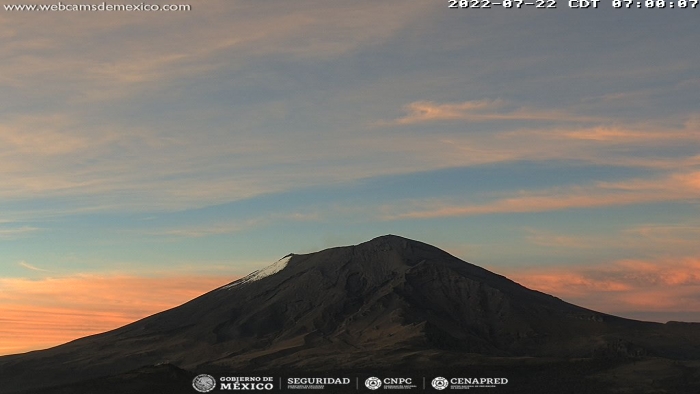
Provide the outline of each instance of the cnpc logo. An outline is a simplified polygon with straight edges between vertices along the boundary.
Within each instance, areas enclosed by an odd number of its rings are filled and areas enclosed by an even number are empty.
[[[381,387],[382,383],[382,382],[379,378],[375,377],[370,377],[365,381],[365,385],[368,389],[373,390],[379,389]]]

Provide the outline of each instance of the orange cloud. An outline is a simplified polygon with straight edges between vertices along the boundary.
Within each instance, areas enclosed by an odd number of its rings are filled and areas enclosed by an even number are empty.
[[[516,197],[497,200],[490,203],[469,205],[447,205],[431,204],[423,209],[385,217],[389,219],[421,219],[462,216],[479,215],[499,213],[514,213],[539,212],[561,210],[576,208],[587,208],[617,205],[624,205],[656,201],[649,196],[635,195],[624,196],[618,195],[585,195],[568,194],[559,195],[555,193],[548,195],[530,195],[526,193]]]
[[[683,258],[676,260],[642,261],[638,260],[623,260],[604,265],[577,267],[551,267],[512,271],[505,275],[527,287],[554,295],[581,306],[603,312],[623,315],[627,312],[696,312],[700,321],[700,258]]]
[[[453,103],[438,103],[430,101],[417,101],[409,104],[404,107],[406,115],[388,122],[382,122],[382,124],[407,125],[434,121],[453,120],[485,121],[492,120],[525,120],[589,122],[599,120],[599,118],[585,117],[558,110],[544,110],[528,107],[499,111],[506,104],[501,100],[492,100],[484,99]]]
[[[663,133],[653,133],[638,131],[627,130],[619,128],[607,127],[599,127],[595,128],[591,128],[566,132],[561,134],[553,134],[552,137],[586,140],[603,141],[621,141],[625,142],[631,139],[640,140],[647,139],[656,140],[670,137],[674,137]]]
[[[474,114],[488,110],[492,111],[502,105],[501,100],[474,100],[458,103],[440,104],[429,101],[419,101],[411,103],[404,107],[407,115],[394,121],[397,124],[410,124],[440,120],[463,119],[470,114]]]
[[[389,213],[384,216],[385,219],[421,219],[503,213],[541,212],[581,208],[589,208],[647,203],[655,202],[688,200],[700,197],[700,172],[693,172],[672,175],[661,179],[637,179],[619,182],[602,182],[589,186],[574,186],[566,188],[555,188],[538,191],[519,191],[512,197],[498,199],[482,204],[456,204],[436,200],[414,203],[408,207],[385,207],[384,211]],[[405,212],[394,213],[400,209]]]
[[[11,121],[0,124],[0,140],[5,148],[17,154],[30,155],[61,155],[70,154],[90,148],[94,144],[93,139],[77,135],[71,131],[75,126],[74,122],[66,116],[60,115],[50,116],[23,116],[17,117]]]
[[[0,278],[0,354],[10,354],[54,346],[77,338],[110,330],[180,304],[227,283],[234,279],[220,276],[182,276],[142,277],[119,275],[82,275],[70,277],[35,280],[16,278]]]
[[[552,130],[530,130],[506,133],[509,137],[526,135],[542,139],[565,140],[577,140],[601,143],[614,143],[640,145],[647,143],[661,143],[665,142],[674,144],[680,141],[691,141],[696,142],[700,140],[700,134],[698,134],[698,126],[690,119],[680,127],[671,127],[667,124],[655,125],[642,124],[642,125],[629,124],[623,127],[616,125],[606,125],[574,129]]]

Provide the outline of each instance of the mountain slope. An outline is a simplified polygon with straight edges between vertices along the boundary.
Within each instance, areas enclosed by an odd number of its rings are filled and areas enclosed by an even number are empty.
[[[650,355],[672,358],[700,358],[700,331],[695,325],[647,323],[620,318],[579,307],[542,293],[530,290],[506,278],[460,260],[433,246],[395,236],[383,236],[356,246],[340,247],[303,255],[290,255],[274,265],[177,307],[110,332],[85,338],[51,349],[20,355],[0,357],[0,394],[115,374],[146,366],[167,363],[186,370],[200,369],[204,366],[250,370],[296,368],[308,370],[361,368],[384,365],[418,368],[436,365],[436,355],[471,353],[490,356],[577,357],[634,357]]]

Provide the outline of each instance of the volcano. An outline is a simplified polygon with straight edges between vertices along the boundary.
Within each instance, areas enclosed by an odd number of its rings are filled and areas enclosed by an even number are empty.
[[[439,370],[448,366],[496,364],[507,371],[512,365],[527,365],[547,375],[546,365],[561,365],[562,360],[592,360],[593,365],[606,365],[610,370],[595,370],[600,382],[604,382],[609,371],[650,361],[663,364],[665,373],[685,375],[685,387],[700,388],[700,373],[694,360],[700,360],[700,325],[689,323],[653,323],[625,319],[575,306],[550,295],[530,290],[504,277],[461,260],[431,245],[389,234],[355,246],[333,248],[310,254],[291,254],[272,265],[184,304],[112,331],[78,340],[46,350],[0,357],[0,393],[91,392],[85,382],[128,381],[130,377],[161,373],[188,378],[194,371],[229,370],[252,372],[294,370],[315,373],[388,369],[408,371]]]

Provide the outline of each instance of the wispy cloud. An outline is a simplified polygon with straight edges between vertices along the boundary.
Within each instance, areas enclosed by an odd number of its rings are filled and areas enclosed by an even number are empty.
[[[531,246],[540,247],[539,251],[549,256],[560,256],[557,258],[568,260],[575,259],[579,261],[584,256],[591,254],[597,259],[604,255],[611,256],[634,256],[652,259],[662,256],[668,261],[674,260],[683,260],[690,256],[700,255],[700,247],[697,240],[700,235],[700,224],[691,221],[684,223],[652,223],[630,226],[620,223],[621,228],[613,229],[583,229],[577,232],[573,229],[563,228],[553,229],[528,227],[523,229],[523,239]]]
[[[628,205],[666,201],[679,201],[697,199],[700,195],[700,172],[690,172],[671,175],[660,179],[637,179],[619,182],[599,182],[593,185],[583,186],[559,187],[536,191],[519,191],[508,197],[494,199],[485,203],[457,203],[439,200],[415,201],[407,203],[402,206],[387,206],[383,208],[386,220],[405,219],[422,219],[505,213],[545,212],[570,209]]]
[[[438,121],[452,120],[475,121],[481,122],[486,121],[513,120],[572,122],[585,122],[600,121],[600,118],[582,116],[560,110],[546,110],[529,107],[514,107],[499,99],[484,99],[453,103],[438,103],[430,101],[417,101],[404,106],[405,116],[389,121],[379,122],[380,125],[408,125]]]
[[[527,228],[526,230],[527,234],[526,239],[530,242],[536,245],[548,247],[575,248],[586,248],[595,247],[597,244],[590,242],[590,238],[579,237],[532,228]]]
[[[676,144],[682,141],[700,143],[700,129],[694,120],[694,116],[689,116],[687,120],[678,127],[670,127],[666,125],[641,125],[629,124],[624,126],[616,125],[607,125],[573,129],[536,130],[512,132],[505,135],[517,137],[524,135],[541,139],[568,140],[581,140],[607,144],[614,143],[641,146],[661,142],[667,145]]]
[[[691,312],[700,312],[700,260],[694,256],[677,259],[642,260],[620,260],[605,264],[581,266],[561,266],[520,269],[512,269],[506,273],[509,277],[528,287],[561,297],[568,301],[589,308],[607,313],[680,311]]]
[[[326,59],[344,55],[361,46],[375,44],[392,38],[414,19],[431,10],[427,3],[399,7],[397,2],[366,3],[363,7],[338,3],[321,7],[309,1],[298,1],[294,7],[254,6],[238,2],[211,0],[205,5],[186,12],[155,16],[151,13],[132,14],[122,18],[116,15],[94,15],[88,20],[78,15],[64,15],[60,18],[46,18],[37,23],[37,15],[0,15],[3,36],[13,38],[4,40],[0,48],[6,59],[0,67],[0,80],[13,87],[22,89],[23,95],[46,96],[45,86],[50,86],[58,96],[73,104],[121,100],[180,79],[215,73],[223,69],[238,70],[249,62],[262,56],[281,55],[303,59]],[[147,39],[134,40],[128,39],[135,29],[160,33],[149,34]],[[99,29],[106,35],[84,36],[81,32]],[[197,29],[182,29],[183,25],[192,24]],[[33,21],[35,29],[23,28]],[[81,46],[70,45],[80,39]],[[49,54],[52,61],[42,61]]]
[[[277,80],[259,72],[256,62],[269,63],[270,57],[306,62],[333,59],[351,54],[359,48],[381,44],[393,38],[432,8],[427,2],[408,6],[395,1],[357,5],[336,3],[320,7],[312,1],[297,1],[294,7],[260,6],[236,2],[212,0],[188,13],[113,15],[93,15],[92,19],[66,14],[54,19],[43,15],[0,15],[0,52],[5,60],[0,65],[0,84],[7,88],[14,107],[7,105],[0,127],[0,164],[4,176],[0,191],[0,197],[19,200],[73,196],[85,197],[71,207],[52,206],[53,212],[69,211],[76,205],[89,210],[149,209],[166,210],[211,205],[328,181],[332,173],[342,171],[345,165],[317,165],[336,153],[307,137],[251,133],[252,125],[259,126],[269,103],[228,104],[211,98],[216,109],[182,110],[192,92],[187,86],[202,85],[195,94],[211,97],[210,80],[227,81],[221,92],[254,87],[274,91]],[[156,120],[151,117],[154,103],[163,103]],[[97,29],[103,33],[86,37],[83,32]],[[231,117],[231,110],[246,113],[242,116]],[[368,169],[354,169],[364,177]],[[135,33],[147,39],[131,39]],[[212,127],[211,121],[225,126]],[[71,45],[79,39],[82,45]],[[198,28],[181,29],[185,25]],[[191,118],[201,116],[202,122]]]
[[[3,146],[2,151],[7,152],[15,152],[21,154],[37,154],[46,155],[69,154],[86,148],[90,146],[89,140],[78,136],[70,132],[74,126],[65,116],[53,115],[52,116],[16,117],[10,122],[0,124],[0,140]]]
[[[321,213],[317,212],[272,213],[249,219],[231,222],[217,222],[205,224],[193,225],[177,225],[166,228],[142,232],[147,235],[161,236],[177,238],[197,238],[217,235],[228,234],[249,230],[258,227],[281,221],[301,222],[316,221],[320,219]]]
[[[461,119],[467,119],[469,115],[473,116],[482,114],[487,111],[491,112],[503,106],[502,100],[474,100],[458,103],[439,104],[431,101],[419,101],[408,104],[404,108],[406,115],[387,123],[392,123],[402,125],[419,123],[433,121]]]
[[[690,118],[681,126],[655,129],[617,126],[572,128],[528,129],[490,133],[463,134],[434,132],[408,134],[400,136],[381,132],[356,135],[319,137],[312,141],[280,135],[273,141],[251,136],[246,143],[230,144],[227,136],[215,135],[205,140],[192,136],[168,137],[155,130],[128,130],[118,133],[110,127],[103,126],[97,138],[90,139],[90,126],[67,122],[65,127],[52,126],[49,116],[42,123],[46,132],[61,140],[67,132],[67,140],[52,148],[53,139],[12,142],[18,144],[0,157],[0,163],[8,174],[0,189],[0,196],[9,199],[27,200],[37,196],[48,197],[82,196],[66,207],[51,207],[52,212],[87,210],[152,209],[165,210],[198,207],[315,185],[350,181],[364,178],[487,164],[519,161],[574,160],[599,165],[611,165],[691,172],[700,165],[700,156],[659,154],[651,156],[639,148],[683,148],[700,143],[696,122]],[[16,129],[11,135],[33,135],[32,124],[19,120],[7,127]],[[501,201],[502,206],[490,209],[503,210],[514,202]],[[570,201],[568,205],[597,205],[580,201]],[[131,160],[123,160],[120,155],[126,155]]]
[[[684,224],[677,223],[675,224],[647,224],[629,228],[624,231],[625,234],[637,238],[642,238],[646,241],[651,240],[654,242],[671,243],[677,246],[690,243],[695,246],[698,246],[695,241],[700,235],[700,225]]]
[[[33,271],[48,272],[50,271],[48,270],[40,268],[39,268],[28,263],[24,261],[22,261],[18,263],[18,264],[23,267]]]
[[[21,227],[10,228],[4,227],[6,228],[0,228],[0,239],[13,239],[24,236],[28,234],[36,232],[41,230],[40,228],[31,226],[23,226]]]
[[[262,220],[252,220],[239,224],[216,224],[180,227],[166,229],[147,232],[148,235],[163,236],[197,238],[208,236],[225,234],[229,234],[252,228],[260,224]]]

